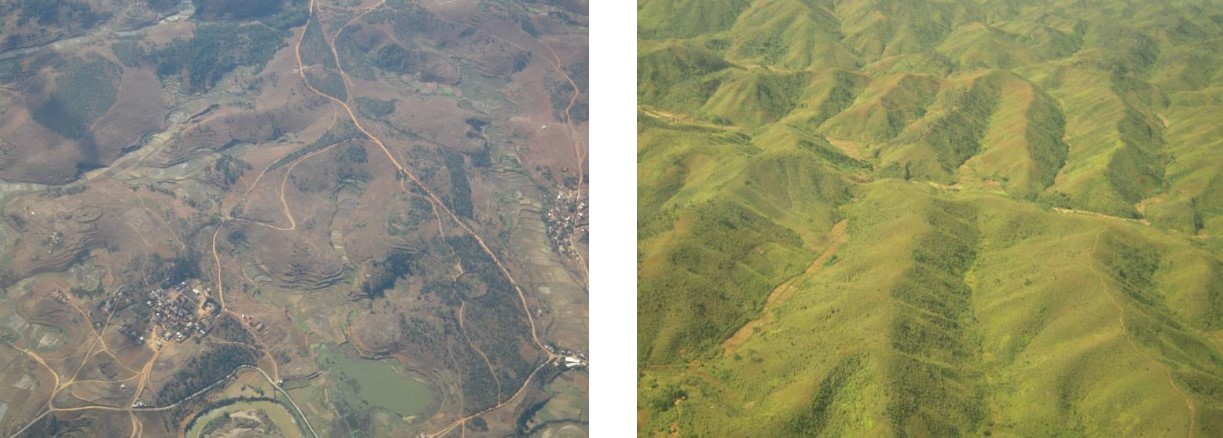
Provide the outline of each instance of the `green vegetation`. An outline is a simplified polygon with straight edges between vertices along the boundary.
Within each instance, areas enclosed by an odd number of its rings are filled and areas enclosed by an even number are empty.
[[[247,347],[234,345],[219,346],[191,359],[171,377],[169,381],[157,394],[156,400],[158,404],[163,405],[171,404],[208,387],[219,381],[243,365],[255,365],[259,355],[257,351]]]
[[[379,298],[384,296],[386,291],[394,287],[397,280],[408,277],[412,269],[413,255],[403,250],[394,250],[382,260],[374,263],[374,267],[379,270],[372,274],[362,283],[361,288],[364,295],[370,298]]]
[[[198,438],[202,436],[206,436],[220,424],[229,421],[231,413],[243,411],[256,410],[268,416],[275,428],[288,436],[302,436],[302,432],[294,421],[286,406],[271,399],[264,399],[229,399],[212,406],[207,410],[192,419],[186,428],[186,436],[190,438]]]
[[[86,3],[76,0],[19,0],[0,5],[0,16],[9,16],[13,11],[17,11],[17,25],[22,26],[32,23],[41,26],[64,26],[79,25],[86,29],[91,28],[106,17],[96,12]]]
[[[449,149],[443,148],[443,153],[450,183],[450,195],[447,200],[452,210],[459,216],[470,218],[474,216],[470,184],[467,178],[465,163],[462,155]]]
[[[406,236],[419,228],[421,224],[432,217],[431,206],[428,201],[420,197],[412,197],[406,212],[392,211],[388,217],[387,224],[387,234],[393,236]]]
[[[397,103],[393,100],[383,100],[372,98],[358,97],[355,99],[358,111],[364,116],[376,119],[384,119],[395,111]]]
[[[260,70],[278,49],[283,48],[286,33],[255,24],[242,25],[224,22],[199,24],[190,40],[176,40],[166,46],[149,50],[145,59],[155,65],[158,76],[164,78],[175,76],[182,80],[187,91],[197,93],[209,90],[225,75],[239,66],[253,66]]]
[[[207,169],[208,178],[224,188],[227,188],[237,181],[246,171],[251,169],[251,165],[243,160],[227,155],[221,155],[211,168]]]
[[[474,238],[465,235],[460,237],[447,237],[444,244],[453,249],[459,258],[464,272],[486,287],[486,292],[479,297],[466,300],[465,317],[466,332],[491,361],[502,389],[520,387],[537,363],[532,355],[524,352],[535,350],[530,347],[530,330],[525,319],[505,309],[522,309],[522,305],[515,290],[494,262],[478,245]],[[469,383],[463,386],[464,411],[468,413],[479,412],[496,404],[500,395],[502,400],[509,394],[499,393],[489,369],[475,352],[468,349],[469,363],[463,366],[464,381]],[[437,293],[459,294],[459,284],[454,284]]]
[[[638,3],[638,429],[641,436],[1210,436],[1223,434],[1223,239],[1223,138],[1219,135],[1222,23],[1203,0],[1135,4],[1112,0],[1084,4],[988,0],[816,2],[794,0],[644,0]]]
[[[63,74],[55,81],[55,90],[44,103],[32,112],[33,119],[68,139],[80,139],[86,134],[93,122],[103,115],[114,103],[117,97],[119,77],[122,71],[121,67],[108,60],[97,56],[80,60],[71,60],[62,68]]]
[[[195,16],[207,19],[215,19],[219,18],[243,20],[263,17],[279,13],[286,0],[191,0],[196,9]]]
[[[326,132],[312,143],[303,147],[297,149],[281,158],[269,165],[268,170],[273,170],[285,166],[310,153],[315,152],[335,144],[365,137],[355,127],[351,121],[345,120],[339,123],[339,125]]]
[[[374,57],[374,65],[381,69],[394,73],[401,74],[409,74],[418,72],[425,62],[424,55],[418,52],[412,52],[397,44],[389,44],[378,49]]]
[[[333,69],[336,67],[335,58],[330,49],[320,23],[317,19],[312,17],[308,21],[304,30],[305,34],[302,38],[300,49],[301,57],[303,65],[320,65],[324,67]]]

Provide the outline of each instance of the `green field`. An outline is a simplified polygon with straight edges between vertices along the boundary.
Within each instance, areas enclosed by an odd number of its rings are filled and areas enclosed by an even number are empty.
[[[638,432],[648,436],[1223,436],[1223,238],[1223,93],[1223,8],[1201,0],[1167,2],[992,0],[888,1],[638,0]]]

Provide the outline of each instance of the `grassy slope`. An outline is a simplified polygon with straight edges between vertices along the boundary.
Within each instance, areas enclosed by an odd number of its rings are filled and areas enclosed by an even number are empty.
[[[639,358],[639,434],[697,436],[994,435],[1019,436],[1179,435],[1192,425],[1196,437],[1223,434],[1223,241],[1223,158],[1217,119],[1223,114],[1222,14],[1198,0],[1155,5],[1109,1],[1085,7],[1069,2],[882,1],[720,1],[699,9],[691,1],[639,1]],[[848,221],[848,245],[833,245],[833,223]]]

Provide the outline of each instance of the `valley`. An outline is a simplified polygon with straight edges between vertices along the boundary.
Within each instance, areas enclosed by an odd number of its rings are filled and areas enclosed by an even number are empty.
[[[1217,51],[1223,11],[1208,2],[1050,1],[710,1],[643,0],[638,2],[638,436],[1214,436],[1223,428],[1223,246],[1217,182],[1223,181],[1216,92],[1222,78]]]

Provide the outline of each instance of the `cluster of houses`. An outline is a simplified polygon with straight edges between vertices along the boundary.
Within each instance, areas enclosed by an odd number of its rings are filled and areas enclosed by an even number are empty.
[[[265,327],[263,322],[257,320],[257,319],[246,314],[242,314],[241,319],[244,324],[257,332],[262,332]]]
[[[569,369],[581,367],[585,367],[589,365],[589,359],[587,353],[568,349],[561,349],[549,344],[544,346],[549,354],[560,357],[556,365]]]
[[[589,224],[587,195],[577,190],[570,190],[566,189],[559,192],[546,215],[547,232],[549,239],[561,254],[567,257],[577,257],[577,251],[572,244],[571,237],[576,233],[584,233],[588,231]]]
[[[166,289],[155,288],[149,291],[143,301],[136,304],[147,308],[137,312],[146,319],[129,322],[120,331],[131,340],[139,344],[146,342],[145,334],[152,330],[159,335],[156,342],[160,344],[162,340],[182,342],[195,337],[205,337],[211,330],[208,318],[216,315],[220,309],[218,303],[207,297],[208,289],[201,291],[199,286],[189,286],[185,281]]]

